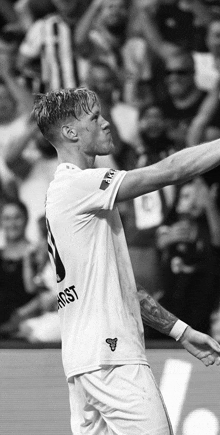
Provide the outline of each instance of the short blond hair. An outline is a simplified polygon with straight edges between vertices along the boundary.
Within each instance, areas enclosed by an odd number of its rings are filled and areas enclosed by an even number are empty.
[[[78,88],[74,89],[70,88],[71,89],[61,89],[57,91],[51,91],[45,94],[36,94],[35,97],[33,110],[33,114],[36,120],[38,126],[45,137],[48,138],[51,128],[59,125],[60,121],[62,122],[71,117],[79,119],[83,112],[86,113],[90,113],[95,103],[99,104],[98,98],[96,93],[86,88]]]

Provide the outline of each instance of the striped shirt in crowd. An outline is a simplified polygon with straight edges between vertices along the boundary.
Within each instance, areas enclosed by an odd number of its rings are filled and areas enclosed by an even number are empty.
[[[77,87],[83,84],[84,80],[86,65],[85,61],[77,55],[73,43],[73,38],[71,29],[62,19],[59,15],[53,14],[34,22],[32,26],[27,33],[20,47],[20,54],[30,60],[34,60],[40,57],[41,65],[41,81],[44,86],[44,91],[55,90],[61,88]]]

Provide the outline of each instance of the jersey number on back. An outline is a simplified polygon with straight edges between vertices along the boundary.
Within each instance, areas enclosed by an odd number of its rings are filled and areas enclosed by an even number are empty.
[[[62,281],[65,277],[66,271],[65,273],[65,269],[58,252],[54,238],[52,233],[51,230],[48,219],[46,219],[46,222],[48,234],[48,250],[50,255],[53,260],[55,266],[56,272],[56,278],[58,283]]]

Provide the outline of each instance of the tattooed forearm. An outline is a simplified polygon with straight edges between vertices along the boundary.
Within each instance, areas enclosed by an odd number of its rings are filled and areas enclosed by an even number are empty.
[[[141,309],[141,315],[144,323],[153,328],[164,334],[169,335],[171,330],[178,319],[172,314],[164,308],[155,300],[144,290],[139,290],[138,293]]]

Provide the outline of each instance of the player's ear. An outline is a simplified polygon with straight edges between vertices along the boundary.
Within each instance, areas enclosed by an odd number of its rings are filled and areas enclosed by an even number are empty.
[[[75,142],[76,140],[77,142],[78,138],[77,131],[71,126],[67,125],[63,125],[61,129],[62,129],[62,135],[67,139]]]

